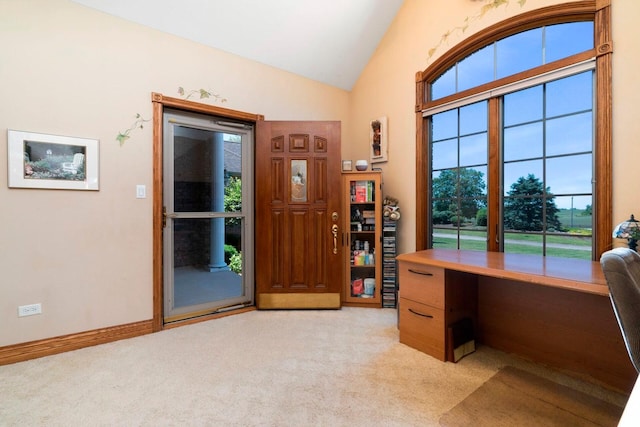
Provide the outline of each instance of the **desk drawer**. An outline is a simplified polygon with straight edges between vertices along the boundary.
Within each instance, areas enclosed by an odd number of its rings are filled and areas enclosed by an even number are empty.
[[[432,356],[440,360],[445,361],[445,345],[444,310],[439,309],[429,306],[404,298],[403,292],[401,289],[399,303],[399,338],[400,342]]]
[[[444,309],[445,290],[445,274],[443,268],[403,262],[399,264],[399,287],[402,297],[433,306],[439,308]]]

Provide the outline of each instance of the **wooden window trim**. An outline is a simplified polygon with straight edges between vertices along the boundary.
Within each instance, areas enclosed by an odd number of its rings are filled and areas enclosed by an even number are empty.
[[[595,117],[596,123],[595,166],[594,179],[596,184],[593,204],[594,242],[593,259],[598,260],[601,254],[612,247],[611,227],[612,223],[612,90],[611,86],[612,74],[611,7],[610,0],[588,0],[555,5],[524,13],[489,27],[463,41],[451,49],[426,69],[416,73],[416,102],[415,106],[416,120],[416,250],[431,248],[431,223],[428,195],[430,191],[428,119],[422,116],[422,110],[483,91],[530,75],[540,73],[596,57],[595,77],[596,81]],[[493,82],[435,101],[429,101],[430,82],[453,65],[482,46],[514,34],[540,26],[588,20],[594,21],[595,49]],[[497,221],[498,202],[489,195],[490,219]],[[489,243],[487,250],[495,252],[495,230],[488,230]],[[490,104],[490,114],[498,114],[498,103]],[[489,181],[497,179],[494,173],[490,172]],[[492,156],[498,155],[490,152],[490,164]]]

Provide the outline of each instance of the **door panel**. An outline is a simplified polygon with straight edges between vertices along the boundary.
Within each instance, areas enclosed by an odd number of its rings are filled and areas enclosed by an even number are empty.
[[[307,210],[295,210],[291,209],[291,231],[288,235],[289,241],[289,247],[291,248],[289,270],[291,289],[309,289],[308,280],[313,280],[313,273],[311,265],[307,271],[306,260],[310,259],[310,252],[314,246],[309,232],[310,224],[309,218]]]
[[[340,225],[341,202],[340,167],[340,122],[278,122],[258,121],[256,128],[256,245],[256,291],[258,308],[340,308],[340,301],[342,265],[341,260],[341,245],[334,241],[332,230],[334,224]]]

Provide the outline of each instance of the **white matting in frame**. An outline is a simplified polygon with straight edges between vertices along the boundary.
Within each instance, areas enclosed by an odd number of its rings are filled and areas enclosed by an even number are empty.
[[[98,140],[83,138],[62,136],[12,130],[8,130],[8,168],[9,176],[8,184],[10,188],[64,189],[73,190],[99,190],[99,155]]]

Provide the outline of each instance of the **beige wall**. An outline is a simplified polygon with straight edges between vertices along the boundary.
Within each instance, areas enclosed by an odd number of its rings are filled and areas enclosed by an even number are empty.
[[[368,126],[371,119],[381,116],[388,116],[389,142],[389,162],[378,165],[383,169],[385,192],[399,199],[402,215],[400,226],[400,252],[415,251],[415,72],[423,70],[449,48],[490,25],[521,13],[542,7],[566,2],[554,0],[527,0],[523,8],[514,0],[510,0],[507,5],[490,11],[481,18],[474,21],[464,33],[454,30],[463,24],[466,17],[475,17],[485,2],[462,0],[406,0],[395,20],[352,91],[350,101],[350,139],[355,144],[342,148],[345,158],[368,158]],[[640,158],[640,145],[637,141],[640,134],[640,121],[635,117],[640,93],[640,81],[635,76],[640,65],[640,31],[638,25],[640,14],[640,3],[632,0],[612,0],[614,53],[613,57],[614,137],[613,169],[614,191],[614,220],[623,221],[632,211],[640,216],[640,192],[624,190],[623,184],[635,180],[637,167],[634,163]],[[448,31],[452,32],[448,42],[438,48],[429,62],[427,52],[438,44],[442,35]],[[625,241],[617,241],[615,245],[623,245]]]
[[[135,199],[135,184],[146,184],[150,195],[152,184],[152,130],[150,124],[142,130],[133,131],[131,139],[121,148],[115,136],[132,125],[136,113],[152,118],[151,91],[178,97],[177,88],[214,90],[229,99],[224,107],[264,115],[267,120],[339,120],[343,122],[343,139],[347,146],[348,116],[348,92],[334,88],[107,15],[66,0],[0,0],[0,200],[0,346],[148,319],[152,318],[152,199]],[[14,189],[7,188],[6,129],[100,139],[100,188],[99,192]],[[17,306],[42,302],[43,315],[17,318]]]
[[[387,115],[389,122],[389,161],[383,164],[385,192],[399,198],[402,212],[400,250],[407,253],[415,248],[415,143],[414,86],[415,72],[428,67],[427,50],[437,45],[442,34],[461,25],[465,17],[475,15],[483,3],[466,0],[406,0],[393,24],[351,93],[336,89],[150,29],[62,0],[0,0],[0,145],[6,147],[6,128],[100,139],[100,192],[7,189],[6,149],[0,151],[0,346],[152,318],[151,199],[135,199],[135,185],[144,183],[151,192],[152,175],[151,126],[133,132],[131,140],[120,148],[114,137],[133,123],[136,112],[151,119],[151,91],[177,97],[177,87],[214,89],[229,100],[226,107],[263,115],[270,120],[342,120],[343,159],[368,158],[368,127],[370,119]],[[635,160],[640,158],[640,121],[634,116],[640,85],[634,75],[638,68],[640,3],[632,0],[613,0],[614,42],[614,219],[623,219],[640,206],[640,194],[622,187],[636,178]],[[507,6],[487,13],[463,34],[454,31],[448,44],[437,49],[434,59],[464,38],[498,21],[535,8],[560,3],[552,0],[528,0],[522,8],[513,0]],[[43,303],[43,315],[17,318],[17,305]]]

